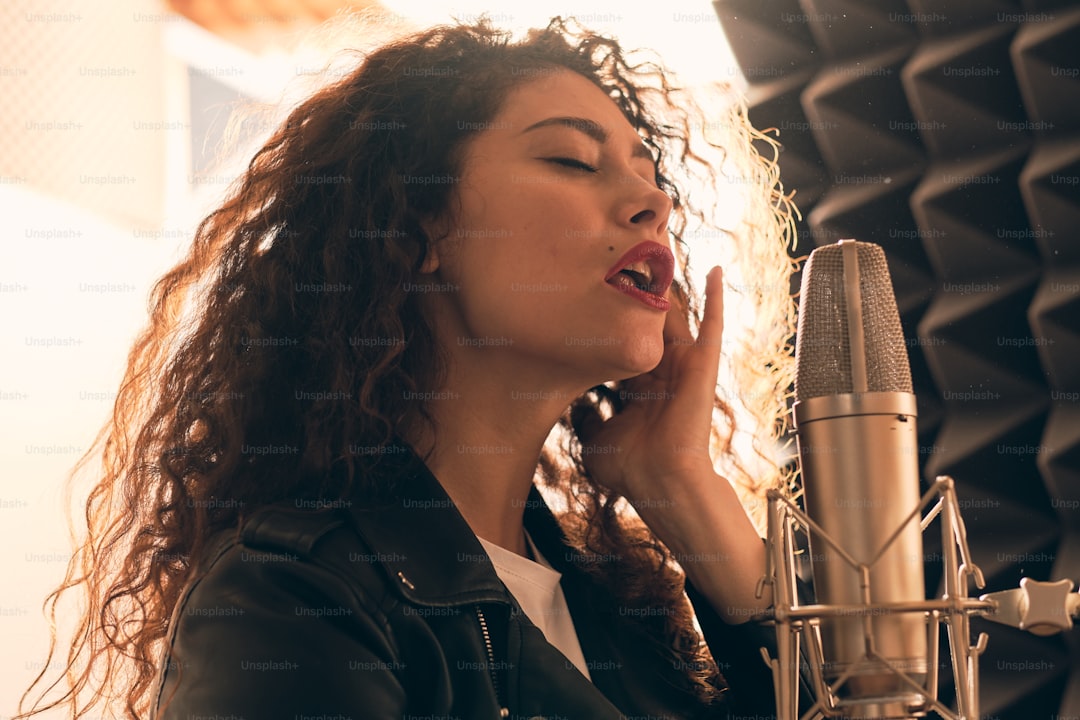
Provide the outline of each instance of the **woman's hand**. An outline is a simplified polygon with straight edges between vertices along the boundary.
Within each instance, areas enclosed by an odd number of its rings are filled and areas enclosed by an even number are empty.
[[[622,388],[623,410],[605,422],[596,416],[584,424],[584,455],[587,467],[594,478],[631,499],[648,499],[672,483],[688,482],[712,474],[713,464],[709,449],[723,328],[722,270],[716,266],[707,276],[705,306],[698,338],[692,336],[685,313],[674,306],[667,316],[664,330],[665,350],[661,363],[651,371],[625,381]]]
[[[685,313],[674,309],[668,314],[664,329],[665,352],[657,368],[623,383],[623,410],[606,421],[594,416],[582,426],[583,456],[590,474],[603,485],[627,497],[651,530],[669,547],[693,583],[709,598],[717,612],[729,622],[743,622],[769,605],[772,597],[755,598],[756,585],[765,571],[765,548],[730,483],[715,473],[709,449],[723,330],[722,270],[716,266],[707,276],[705,305],[698,338],[692,336]]]

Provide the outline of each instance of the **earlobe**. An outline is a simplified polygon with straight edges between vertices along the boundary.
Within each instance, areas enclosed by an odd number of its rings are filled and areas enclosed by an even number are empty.
[[[439,266],[439,261],[438,254],[434,241],[429,241],[424,258],[418,272],[426,274],[434,272]]]
[[[418,271],[425,274],[434,272],[440,265],[437,247],[442,238],[436,231],[435,223],[431,220],[420,222],[425,238],[425,255]]]

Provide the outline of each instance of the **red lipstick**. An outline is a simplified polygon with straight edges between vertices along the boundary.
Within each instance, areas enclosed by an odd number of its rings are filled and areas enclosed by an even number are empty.
[[[653,308],[666,312],[670,309],[670,301],[664,296],[672,283],[674,272],[674,256],[668,248],[654,241],[645,241],[631,248],[612,266],[605,277],[605,282],[617,290],[630,296]]]

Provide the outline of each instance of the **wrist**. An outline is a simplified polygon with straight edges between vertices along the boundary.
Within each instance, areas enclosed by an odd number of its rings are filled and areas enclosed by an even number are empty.
[[[710,469],[664,477],[650,484],[648,493],[640,493],[628,500],[642,519],[667,547],[683,569],[689,581],[708,598],[716,611],[726,622],[735,624],[743,622],[767,609],[771,603],[771,593],[767,585],[761,599],[756,596],[757,585],[765,572],[766,545],[755,529],[730,482]]]

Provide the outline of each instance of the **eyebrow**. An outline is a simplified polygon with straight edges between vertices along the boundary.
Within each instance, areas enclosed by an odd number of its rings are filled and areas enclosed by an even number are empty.
[[[609,138],[609,133],[598,123],[587,118],[567,116],[554,116],[536,122],[524,129],[521,134],[545,127],[556,126],[567,127],[579,131],[601,144],[606,143]],[[635,145],[632,153],[633,157],[646,159],[655,164],[655,159],[647,146],[643,142]]]

